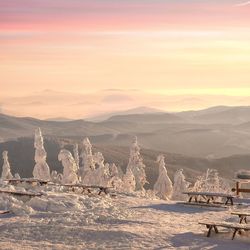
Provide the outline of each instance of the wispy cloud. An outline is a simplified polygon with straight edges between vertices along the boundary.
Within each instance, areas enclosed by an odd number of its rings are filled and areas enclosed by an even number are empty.
[[[240,7],[241,7],[245,6],[250,5],[250,1],[246,1],[248,2],[244,2],[236,4],[235,6]]]

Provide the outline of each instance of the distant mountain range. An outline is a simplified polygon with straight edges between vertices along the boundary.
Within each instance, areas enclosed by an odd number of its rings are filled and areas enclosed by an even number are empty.
[[[203,110],[172,113],[168,113],[144,107],[116,114],[110,117],[111,113],[107,115],[107,119],[102,121],[96,122],[83,120],[55,121],[42,120],[25,117],[21,118],[0,114],[0,141],[4,142],[22,137],[33,137],[35,128],[40,127],[44,135],[59,138],[73,138],[79,140],[87,136],[92,138],[94,143],[103,145],[129,147],[133,136],[137,136],[142,147],[147,149],[210,159],[230,156],[237,154],[250,154],[250,106],[233,107],[225,106],[218,106]]]
[[[107,113],[100,115],[92,117],[90,117],[84,120],[86,120],[96,122],[98,122],[106,120],[114,116],[119,115],[117,116],[128,115],[134,115],[143,114],[160,113],[165,113],[162,110],[148,107],[142,106],[143,107],[138,107],[136,108],[123,111],[119,111],[111,113]]]

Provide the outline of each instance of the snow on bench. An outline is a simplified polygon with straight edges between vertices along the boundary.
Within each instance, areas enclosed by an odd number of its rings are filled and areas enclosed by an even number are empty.
[[[250,211],[248,210],[249,211],[241,210],[243,211],[238,210],[240,211],[234,211],[230,213],[233,215],[238,215],[240,220],[239,223],[242,223],[244,221],[246,224],[247,222],[247,217],[250,216]]]
[[[5,214],[10,213],[10,210],[0,210],[0,214]]]
[[[243,230],[247,231],[250,230],[250,225],[246,224],[235,223],[225,222],[216,222],[206,221],[202,221],[198,224],[204,225],[208,228],[207,237],[211,237],[210,236],[213,228],[215,232],[215,233],[219,233],[218,227],[221,227],[229,229],[233,229],[232,241],[234,239],[237,232],[240,234],[242,229]]]
[[[21,196],[29,196],[30,198],[32,197],[41,196],[44,194],[40,193],[25,192],[21,191],[13,191],[0,189],[0,193],[4,193],[12,195]]]
[[[42,185],[40,186],[48,184],[49,181],[48,181],[37,179],[29,178],[31,179],[22,178],[24,179],[7,179],[3,181],[5,181],[12,185],[16,185],[22,183],[35,184],[33,183],[37,184]]]
[[[184,194],[187,194],[189,198],[188,203],[191,203],[193,198],[195,198],[194,199],[196,203],[204,203],[209,204],[211,200],[214,203],[215,198],[226,198],[224,205],[228,205],[230,202],[230,205],[233,205],[233,200],[235,197],[235,196],[228,194],[224,193],[206,192],[184,192]],[[203,200],[203,201],[198,199],[198,198],[202,198]],[[223,204],[221,203],[216,203],[219,204]]]

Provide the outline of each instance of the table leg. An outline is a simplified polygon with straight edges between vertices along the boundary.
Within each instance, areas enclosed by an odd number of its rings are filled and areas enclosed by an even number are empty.
[[[238,231],[238,229],[235,229],[232,237],[232,241],[234,239],[236,234]]]
[[[210,237],[213,226],[211,225],[207,225],[207,226],[209,229],[207,235],[207,237]]]

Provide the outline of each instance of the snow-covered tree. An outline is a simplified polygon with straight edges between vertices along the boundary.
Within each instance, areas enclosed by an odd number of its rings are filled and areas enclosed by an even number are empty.
[[[97,167],[96,167],[94,171],[95,179],[95,184],[101,186],[107,186],[110,180],[109,165],[110,164],[104,164],[104,157],[103,157],[102,153],[98,152],[94,154],[94,161]]]
[[[53,170],[51,173],[51,181],[55,183],[61,183],[62,181],[62,174],[58,174],[57,171]]]
[[[95,169],[95,164],[93,155],[92,150],[92,146],[88,138],[85,138],[83,141],[83,150],[81,155],[82,159],[82,166],[84,169],[85,170],[91,169]]]
[[[16,172],[14,176],[15,178],[16,179],[21,179],[20,175],[17,173]]]
[[[78,172],[82,183],[83,183],[86,185],[94,185],[95,181],[95,164],[94,157],[92,151],[92,146],[88,138],[85,138],[83,141],[83,147],[81,155],[82,161],[82,166],[80,167]]]
[[[128,170],[131,170],[135,178],[136,186],[136,190],[144,190],[144,185],[147,183],[145,170],[145,166],[143,162],[143,159],[140,154],[140,148],[138,144],[137,138],[136,136],[130,148],[130,156],[129,161],[126,172],[128,172]]]
[[[190,184],[190,183],[185,180],[185,177],[183,173],[183,169],[178,169],[180,170],[177,170],[174,176],[174,181],[173,190],[172,199],[177,200],[186,200],[188,196],[182,193],[187,191]]]
[[[126,174],[123,176],[122,191],[126,192],[131,193],[135,191],[136,185],[135,177],[131,169],[127,169]]]
[[[119,175],[119,172],[117,167],[113,162],[109,168],[110,173],[110,177],[109,186],[111,186],[115,188],[113,189],[119,190],[121,189],[123,184],[122,185],[122,180]]]
[[[79,169],[80,159],[79,158],[79,154],[78,145],[76,142],[74,145],[74,150],[73,148],[75,162],[77,166],[78,170]]]
[[[65,184],[74,184],[78,183],[77,168],[77,166],[74,159],[72,155],[68,150],[64,149],[62,149],[59,154],[58,156],[58,160],[61,161],[62,161],[63,169],[62,183]]]
[[[159,155],[157,158],[157,162],[159,163],[159,175],[157,180],[154,186],[154,189],[155,193],[159,198],[167,200],[171,198],[173,190],[173,187],[172,182],[169,177],[165,166],[164,156],[163,155]]]
[[[1,179],[5,180],[3,179],[12,179],[13,177],[12,173],[11,175],[10,163],[9,165],[8,155],[8,151],[3,151],[2,155],[3,159],[3,160],[2,172]]]
[[[36,162],[35,166],[33,170],[33,174],[34,178],[46,180],[50,180],[50,169],[46,161],[47,155],[46,150],[45,152],[43,138],[40,128],[39,128],[35,130],[35,138],[34,142],[35,152],[35,162]]]
[[[215,169],[207,169],[206,173],[201,176],[199,176],[192,189],[191,188],[192,191],[207,192],[212,192],[229,193],[231,192],[230,187],[230,186],[226,180],[220,177],[218,171]]]
[[[117,167],[114,163],[110,165],[110,174],[111,178],[114,177],[119,177],[119,172]]]

